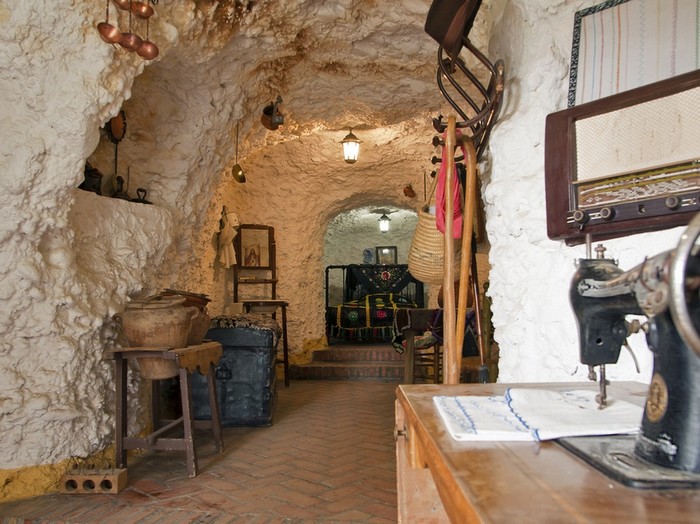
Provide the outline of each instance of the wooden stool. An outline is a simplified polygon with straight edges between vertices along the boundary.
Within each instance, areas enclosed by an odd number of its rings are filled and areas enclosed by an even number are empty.
[[[198,472],[197,458],[194,446],[193,431],[194,427],[212,430],[217,452],[223,452],[223,441],[216,389],[215,368],[222,356],[222,345],[217,342],[208,341],[201,344],[178,349],[137,347],[131,348],[119,348],[111,351],[115,359],[116,377],[116,463],[118,468],[127,468],[127,450],[134,449],[159,450],[184,450],[186,454],[187,472],[189,477],[195,477]],[[152,394],[151,413],[154,432],[143,438],[127,437],[128,408],[127,395],[127,360],[131,358],[161,359],[175,363],[176,373],[179,376],[183,416],[175,420],[160,420],[160,379],[152,379]],[[192,414],[191,387],[191,374],[198,369],[206,376],[211,412],[211,420],[194,420]],[[182,438],[165,438],[163,435],[182,423],[184,435]]]

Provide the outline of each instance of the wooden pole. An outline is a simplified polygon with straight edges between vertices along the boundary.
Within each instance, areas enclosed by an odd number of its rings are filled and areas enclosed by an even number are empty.
[[[463,207],[462,252],[460,271],[459,291],[456,330],[456,345],[460,354],[459,362],[461,366],[461,350],[464,340],[466,325],[467,305],[470,271],[472,264],[472,239],[474,211],[476,203],[476,188],[477,184],[476,163],[476,152],[473,140],[469,137],[464,136],[459,139],[463,144],[465,152],[466,177],[464,206]],[[478,302],[479,294],[474,294],[474,301]]]
[[[456,141],[456,119],[453,115],[448,118],[447,132],[444,146],[447,152],[444,156],[447,163],[445,185],[445,217],[444,250],[443,291],[443,335],[444,361],[443,383],[448,384],[458,384],[460,376],[461,356],[461,349],[458,353],[455,343],[455,326],[454,261],[453,216],[454,212],[453,197],[453,183],[455,168],[454,154]]]

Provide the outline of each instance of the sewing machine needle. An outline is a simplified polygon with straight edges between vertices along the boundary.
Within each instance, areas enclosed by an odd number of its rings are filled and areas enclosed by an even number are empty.
[[[599,406],[599,409],[603,409],[607,404],[607,397],[606,386],[607,384],[606,379],[605,366],[604,364],[600,366],[599,388],[600,392],[596,397],[596,400]]]

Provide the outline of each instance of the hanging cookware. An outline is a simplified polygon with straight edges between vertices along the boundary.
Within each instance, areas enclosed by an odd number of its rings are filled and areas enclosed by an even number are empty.
[[[107,0],[106,9],[106,16],[104,22],[100,22],[97,26],[98,31],[102,39],[106,42],[112,44],[118,43],[121,39],[122,35],[121,31],[115,26],[109,23],[109,0]]]
[[[130,0],[129,5],[129,28],[128,32],[122,33],[122,37],[119,42],[122,47],[128,51],[135,52],[141,45],[143,41],[138,35],[132,32],[132,13],[131,8],[132,2]]]

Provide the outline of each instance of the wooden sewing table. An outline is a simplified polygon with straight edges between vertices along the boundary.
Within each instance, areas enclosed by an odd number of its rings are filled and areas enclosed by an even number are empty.
[[[217,452],[222,452],[223,448],[222,434],[216,389],[215,368],[222,356],[222,345],[218,342],[206,341],[201,344],[175,349],[164,347],[142,347],[118,348],[111,351],[115,360],[116,376],[116,462],[118,468],[127,468],[127,450],[137,449],[154,450],[182,450],[186,452],[188,477],[194,477],[199,473],[193,437],[193,427],[212,430]],[[127,432],[128,412],[127,385],[128,359],[135,358],[155,358],[153,357],[175,362],[179,378],[183,416],[175,420],[160,420],[160,380],[152,380],[151,413],[154,432],[142,438],[128,437]],[[211,412],[211,420],[194,420],[192,413],[191,386],[191,375],[198,369],[206,376]],[[165,433],[181,424],[183,428],[183,437],[165,438]]]
[[[434,405],[433,397],[437,395],[457,396],[462,395],[502,395],[508,386],[553,389],[597,389],[597,384],[585,382],[570,383],[421,385],[400,385],[397,389],[395,437],[397,456],[398,523],[422,522],[487,523],[602,523],[616,524],[623,522],[646,523],[675,523],[696,522],[700,513],[700,490],[686,489],[659,490],[630,488],[612,480],[554,442],[501,442],[497,441],[461,442],[452,439]],[[648,385],[634,382],[613,382],[608,390],[612,396],[641,405],[645,402]]]

